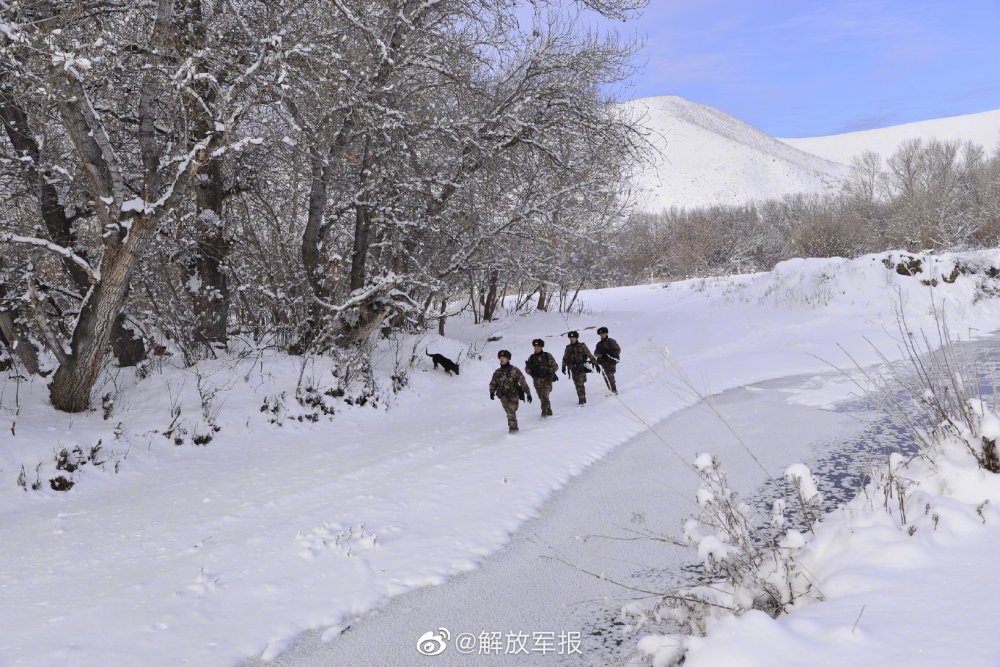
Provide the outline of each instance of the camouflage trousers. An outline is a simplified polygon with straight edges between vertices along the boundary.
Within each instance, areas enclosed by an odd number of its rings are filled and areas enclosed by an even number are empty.
[[[534,378],[533,382],[536,394],[539,400],[541,408],[541,416],[552,416],[552,411],[550,401],[550,396],[553,386],[553,381],[546,379],[542,379]]]
[[[576,391],[580,405],[586,403],[586,390],[585,385],[588,373],[582,368],[573,369],[571,375]]]
[[[507,421],[510,432],[516,432],[518,429],[518,424],[516,416],[516,412],[519,406],[519,399],[516,395],[515,397],[498,396],[499,399],[507,417]]]
[[[603,376],[606,384],[613,393],[617,394],[617,390],[615,377],[616,369],[614,365],[602,366]]]

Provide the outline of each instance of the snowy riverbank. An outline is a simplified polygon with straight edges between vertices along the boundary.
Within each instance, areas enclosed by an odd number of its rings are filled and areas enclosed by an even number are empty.
[[[895,453],[873,461],[872,478],[850,502],[822,518],[796,549],[795,567],[808,578],[808,590],[790,604],[787,614],[774,618],[755,610],[710,621],[708,636],[685,638],[685,665],[751,667],[786,665],[902,664],[931,667],[948,664],[982,667],[995,666],[1000,658],[1000,642],[982,626],[1000,592],[1000,585],[992,575],[1000,548],[1000,476],[988,470],[989,448],[1000,436],[995,389],[1000,357],[995,336],[986,344],[954,349],[956,360],[977,360],[962,372],[971,387],[967,413],[949,412],[950,423],[932,421],[923,444],[918,456]],[[654,665],[672,665],[676,650],[655,650],[657,646],[676,646],[676,638],[649,636],[640,645],[655,654]],[[977,369],[988,388],[982,395],[973,383]],[[956,385],[946,381],[942,386],[952,391]]]

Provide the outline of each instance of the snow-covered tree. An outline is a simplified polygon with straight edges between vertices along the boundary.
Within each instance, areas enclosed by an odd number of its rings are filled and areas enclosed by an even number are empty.
[[[5,105],[4,123],[14,160],[25,163],[25,176],[47,224],[43,229],[29,218],[3,236],[4,242],[43,251],[75,265],[65,271],[73,279],[67,290],[41,289],[52,273],[30,262],[22,278],[47,347],[58,363],[49,389],[53,405],[67,411],[85,410],[106,349],[122,318],[136,268],[162,226],[173,220],[203,171],[229,151],[238,151],[253,141],[235,130],[261,94],[261,81],[276,75],[277,50],[267,40],[214,61],[204,57],[209,47],[185,37],[192,4],[167,0],[141,4],[97,1],[91,2],[6,2],[1,8],[0,77]],[[213,55],[227,53],[219,44],[212,44]],[[211,89],[211,104],[203,97]]]
[[[29,370],[43,370],[37,354],[44,347],[55,364],[50,396],[59,409],[84,410],[109,345],[121,364],[136,363],[151,342],[158,352],[178,348],[188,363],[225,345],[231,332],[270,338],[294,352],[349,346],[381,328],[407,327],[423,321],[431,305],[468,289],[502,292],[502,284],[544,284],[555,290],[578,281],[619,215],[622,183],[640,145],[630,119],[621,115],[608,92],[629,73],[630,44],[582,32],[573,17],[587,10],[622,19],[643,6],[645,0],[318,0],[269,2],[184,0],[54,2],[11,0],[0,6],[0,193],[3,286],[0,337]]]

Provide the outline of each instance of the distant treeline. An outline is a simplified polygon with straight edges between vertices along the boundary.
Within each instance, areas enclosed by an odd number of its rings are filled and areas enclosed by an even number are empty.
[[[961,250],[1000,246],[1000,147],[991,152],[971,143],[911,140],[902,144],[888,160],[869,151],[853,161],[853,171],[840,193],[832,196],[803,195],[751,205],[669,210],[656,214],[635,214],[625,223],[609,258],[607,276],[620,284],[770,270],[776,263],[794,257],[856,256],[890,249],[923,250]]]

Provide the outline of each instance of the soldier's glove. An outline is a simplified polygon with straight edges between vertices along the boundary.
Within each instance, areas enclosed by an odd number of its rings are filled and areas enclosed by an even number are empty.
[[[562,368],[562,372],[563,374],[568,376],[569,374],[567,368],[567,366],[563,365]]]
[[[526,396],[526,400],[529,405],[532,401],[532,395],[529,393],[527,393]]]
[[[492,392],[490,392],[490,400],[495,400],[495,394]]]

